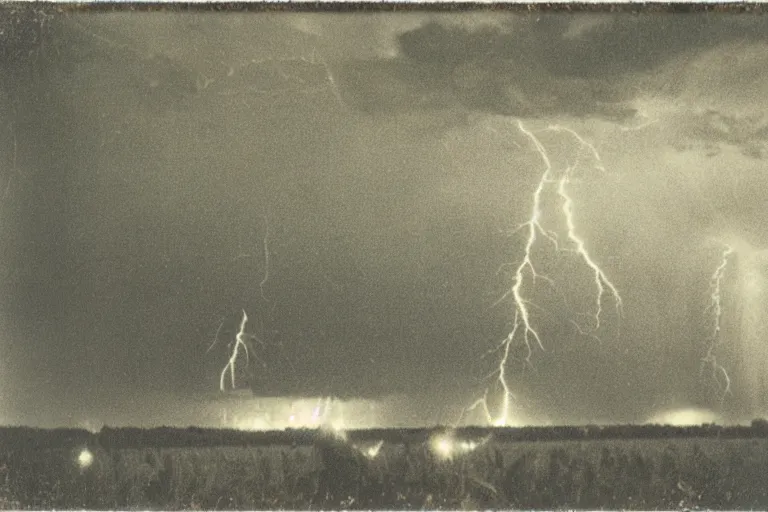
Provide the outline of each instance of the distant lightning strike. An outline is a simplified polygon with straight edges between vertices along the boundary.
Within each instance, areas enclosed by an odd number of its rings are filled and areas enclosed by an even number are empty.
[[[265,266],[263,278],[259,284],[261,296],[267,302],[264,291],[264,287],[267,282],[269,277],[270,252],[268,243],[269,239],[269,224],[268,217],[265,216],[265,231],[263,241],[263,246]]]
[[[13,180],[14,174],[18,172],[17,167],[17,141],[15,127],[12,127],[13,133],[13,145],[12,162],[11,173],[6,182],[2,196],[0,199],[0,205],[4,204],[8,196],[9,191]]]
[[[724,248],[721,257],[721,261],[710,279],[710,301],[706,311],[712,313],[714,320],[708,348],[706,355],[702,360],[702,373],[705,367],[711,367],[716,384],[723,390],[721,398],[725,398],[731,391],[730,387],[731,381],[726,369],[718,363],[715,354],[715,350],[720,341],[720,337],[722,313],[722,284],[729,259],[734,250],[731,246],[724,244]]]
[[[228,362],[220,373],[220,391],[226,391],[226,376],[229,371],[231,382],[231,389],[236,389],[236,383],[235,379],[236,375],[236,365],[240,352],[241,347],[245,355],[247,365],[250,357],[247,345],[244,339],[245,333],[245,327],[249,317],[243,309],[243,315],[238,332],[236,335],[234,345]]]
[[[481,406],[489,425],[500,426],[506,426],[508,421],[510,402],[514,397],[506,378],[506,366],[509,358],[511,346],[520,323],[517,316],[520,313],[516,312],[516,316],[512,330],[505,339],[500,342],[498,346],[488,352],[493,353],[501,352],[498,367],[485,378],[489,378],[495,375],[500,386],[503,392],[503,400],[498,418],[494,418],[490,410],[487,397],[488,393],[488,389],[485,390],[483,397],[477,400],[464,410],[462,411],[459,422],[464,414]]]
[[[253,340],[257,340],[263,347],[264,341],[255,335],[246,335],[245,331],[245,327],[248,321],[248,317],[245,310],[241,310],[243,314],[239,329],[235,337],[235,341],[231,346],[231,351],[227,363],[221,371],[219,387],[220,391],[226,391],[226,377],[229,372],[230,378],[231,390],[236,389],[236,366],[242,350],[244,355],[246,368],[249,364],[252,356],[258,361],[255,348],[252,355],[248,345]],[[259,283],[260,295],[265,302],[269,302],[265,293],[265,288],[270,276],[270,256],[269,241],[270,229],[268,217],[265,215],[264,220],[265,228],[263,240],[264,264],[264,271],[262,279]],[[219,325],[213,341],[205,353],[210,352],[216,345],[219,340],[219,335],[224,324],[223,320]]]
[[[568,133],[576,139],[580,146],[575,163],[556,174],[546,148],[535,134],[518,121],[517,125],[520,131],[533,145],[544,164],[544,169],[532,195],[530,215],[514,232],[525,232],[523,257],[514,269],[513,284],[497,303],[510,298],[514,306],[514,321],[511,331],[492,352],[500,354],[498,366],[491,375],[495,375],[502,390],[502,401],[498,415],[494,418],[489,409],[487,401],[487,390],[483,397],[472,404],[468,410],[482,406],[490,425],[507,426],[510,420],[510,403],[513,398],[507,376],[507,367],[512,346],[516,341],[522,341],[526,352],[524,362],[530,366],[535,344],[544,352],[545,348],[540,336],[531,319],[530,307],[535,305],[528,300],[524,293],[525,278],[529,275],[534,282],[541,277],[551,285],[555,282],[548,276],[538,273],[534,264],[533,249],[540,235],[552,244],[556,252],[569,252],[577,255],[593,274],[596,293],[593,329],[586,330],[575,324],[579,333],[594,336],[593,332],[600,328],[604,297],[607,293],[613,297],[618,316],[622,315],[622,299],[617,289],[587,250],[585,241],[577,233],[574,210],[574,202],[567,189],[572,173],[577,167],[583,151],[587,149],[593,156],[597,169],[604,170],[599,153],[575,131],[561,126],[549,126],[546,131]],[[542,224],[543,213],[542,195],[553,187],[562,204],[561,211],[570,247],[561,247],[556,233],[546,229]]]
[[[342,97],[330,66],[327,63],[322,57],[320,53],[313,49],[309,61],[314,64],[318,63],[323,67],[326,74],[326,81],[328,82],[331,91],[338,103],[343,109],[346,109],[346,105]]]
[[[222,327],[223,327],[225,321],[221,321],[218,327],[213,341],[209,347],[206,352],[206,354],[210,352],[218,342],[219,335]]]

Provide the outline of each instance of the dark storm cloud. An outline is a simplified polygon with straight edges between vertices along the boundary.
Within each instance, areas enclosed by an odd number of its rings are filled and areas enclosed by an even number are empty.
[[[415,30],[401,35],[399,39],[401,55],[395,58],[347,64],[339,77],[343,88],[359,108],[368,111],[384,111],[458,109],[521,117],[536,117],[562,115],[603,117],[621,119],[632,114],[632,110],[621,102],[625,97],[610,83],[576,77],[557,77],[539,63],[537,50],[526,33],[530,31],[513,24],[506,30],[488,28],[470,31],[460,27],[447,27],[436,22],[430,22]]]
[[[539,60],[555,75],[589,78],[610,78],[629,73],[650,72],[679,55],[692,59],[700,52],[734,41],[765,41],[768,37],[768,20],[763,16],[732,16],[709,13],[695,13],[677,14],[658,12],[635,15],[619,14],[598,16],[572,15],[567,31],[560,31],[565,22],[556,15],[545,16],[531,28],[530,33],[538,50]],[[590,24],[580,28],[579,20],[588,20]]]
[[[636,92],[630,81],[642,74],[652,73],[681,54],[692,59],[697,53],[728,42],[766,40],[768,24],[762,16],[726,18],[704,14],[646,14],[640,15],[583,15],[550,14],[506,17],[502,22],[471,27],[432,20],[399,36],[400,55],[393,58],[346,63],[340,79],[353,103],[363,110],[395,112],[405,110],[463,109],[519,117],[551,117],[555,116],[592,117],[621,121],[635,114],[630,103]]]
[[[721,154],[724,148],[729,146],[737,148],[744,155],[757,160],[764,159],[768,154],[768,121],[763,114],[740,115],[721,112],[714,109],[708,109],[704,112],[691,114],[681,121],[685,128],[685,139],[677,145],[680,150],[692,149],[698,146],[706,152],[707,156],[713,157]]]

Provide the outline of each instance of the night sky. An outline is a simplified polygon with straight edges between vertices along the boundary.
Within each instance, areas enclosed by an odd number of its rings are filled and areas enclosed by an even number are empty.
[[[525,365],[518,342],[506,367],[518,414],[544,422],[640,421],[668,407],[700,407],[739,415],[754,392],[740,375],[744,329],[762,333],[761,307],[743,305],[738,270],[748,267],[761,283],[768,275],[765,260],[744,258],[768,247],[767,101],[768,25],[759,14],[434,12],[390,13],[36,12],[32,6],[0,10],[0,287],[0,421],[71,425],[121,409],[149,418],[161,399],[187,401],[215,394],[244,310],[257,359],[236,381],[258,394],[366,398],[406,395],[424,411],[425,421],[462,410],[489,389],[489,401],[501,397],[493,374],[501,353],[489,353],[513,328],[515,309],[509,291],[525,252],[526,232],[515,229],[528,218],[545,161],[517,123],[536,134],[556,174],[573,165],[569,187],[577,233],[624,301],[621,319],[609,294],[603,297],[602,326],[591,335],[580,334],[595,312],[595,290],[589,270],[573,252],[560,252],[540,235],[531,254],[537,272],[553,280],[533,279],[526,269],[522,288],[542,342]],[[739,246],[726,271],[718,363],[731,372],[731,393],[722,402],[709,370],[699,372],[713,326],[710,279],[720,262],[724,242]],[[561,201],[551,187],[542,197],[542,224],[569,248]],[[569,131],[546,128],[567,127],[593,146],[601,160]]]

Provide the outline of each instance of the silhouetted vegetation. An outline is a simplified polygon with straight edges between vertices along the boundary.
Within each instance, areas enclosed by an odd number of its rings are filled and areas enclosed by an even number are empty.
[[[444,457],[430,449],[429,438],[447,429],[374,430],[349,432],[345,440],[328,431],[308,430],[261,432],[203,429],[104,429],[98,433],[72,429],[46,430],[17,427],[0,429],[0,508],[51,509],[59,508],[226,509],[310,508],[355,509],[477,509],[500,508],[537,509],[668,509],[691,508],[722,509],[765,508],[768,504],[765,476],[768,472],[768,430],[758,421],[749,427],[727,428],[709,426],[693,428],[643,427],[532,428],[518,429],[457,429],[450,433],[457,442],[463,439],[484,440],[472,450]],[[383,441],[375,458],[364,447],[373,441]],[[77,461],[85,448],[94,456],[90,465]]]

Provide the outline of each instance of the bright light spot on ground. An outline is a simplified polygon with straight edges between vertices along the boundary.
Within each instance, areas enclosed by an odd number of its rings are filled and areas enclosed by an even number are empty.
[[[94,457],[92,453],[87,449],[83,449],[78,456],[77,461],[81,469],[84,469],[90,466],[93,462]]]
[[[676,426],[690,426],[714,423],[721,423],[721,419],[714,412],[704,409],[689,408],[685,409],[670,410],[659,413],[649,419],[646,423]]]
[[[430,438],[430,448],[440,459],[450,459],[457,455],[462,455],[471,452],[488,441],[489,437],[481,439],[472,439],[456,440],[452,434],[442,434]]]
[[[369,459],[373,459],[377,457],[384,443],[382,439],[373,445],[365,446],[353,445],[354,448],[358,450],[362,453]]]
[[[448,459],[452,458],[453,453],[454,449],[454,440],[447,436],[438,436],[433,438],[430,443],[432,449],[435,454],[442,459]]]
[[[368,448],[365,453],[367,457],[372,459],[376,457],[380,451],[380,450],[383,445],[383,441],[379,441],[377,444],[372,447]]]

